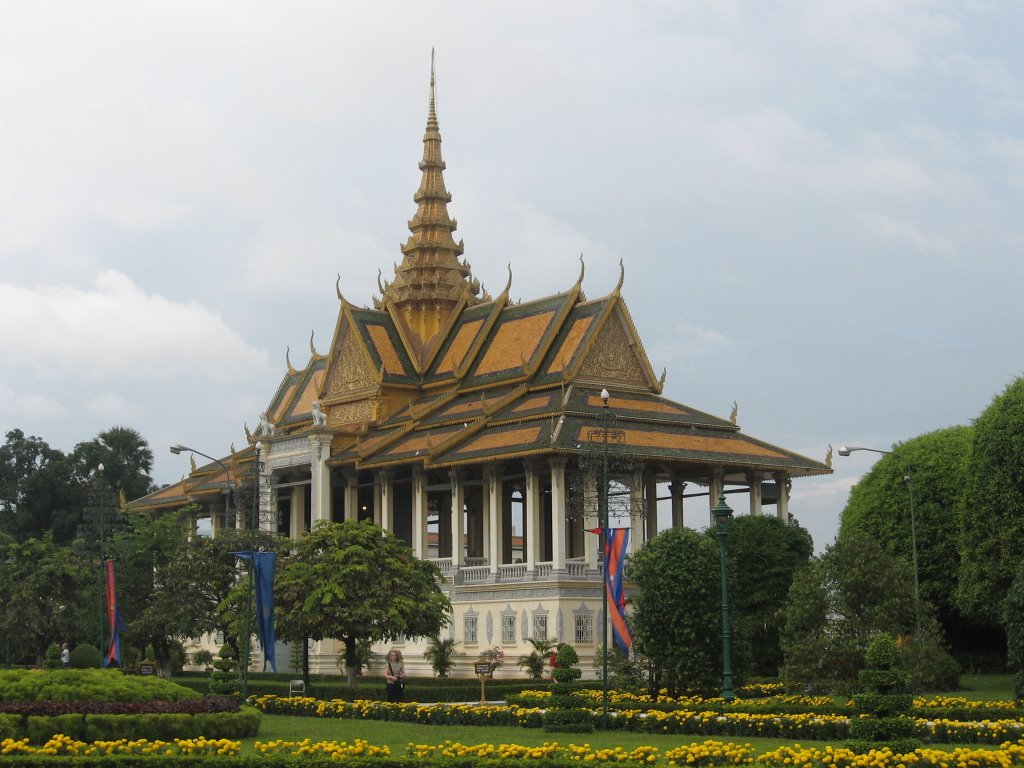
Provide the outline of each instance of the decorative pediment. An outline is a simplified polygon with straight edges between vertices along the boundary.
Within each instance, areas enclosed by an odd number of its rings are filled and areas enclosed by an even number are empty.
[[[579,370],[579,378],[598,381],[611,381],[646,386],[650,383],[647,367],[637,350],[632,336],[628,331],[621,315],[616,312],[610,316],[591,347]]]
[[[377,388],[377,378],[368,361],[367,356],[356,334],[346,333],[333,363],[325,394],[327,400],[337,400],[356,393]]]

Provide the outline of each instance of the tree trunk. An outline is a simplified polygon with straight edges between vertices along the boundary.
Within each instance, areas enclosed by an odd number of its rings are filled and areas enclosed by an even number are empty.
[[[305,636],[302,640],[302,673],[305,690],[308,692],[311,688],[309,665],[309,640]]]
[[[350,691],[356,690],[356,677],[358,670],[357,645],[356,638],[351,636],[344,637],[345,647],[345,661],[348,687]]]

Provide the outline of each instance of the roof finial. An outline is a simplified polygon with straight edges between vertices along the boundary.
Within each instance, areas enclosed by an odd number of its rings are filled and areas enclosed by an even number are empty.
[[[431,55],[431,68],[429,94],[429,101],[428,122],[436,123],[436,96],[435,73],[435,50],[432,46]]]

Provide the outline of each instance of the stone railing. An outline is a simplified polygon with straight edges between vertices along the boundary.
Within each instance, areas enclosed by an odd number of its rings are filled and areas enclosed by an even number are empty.
[[[490,572],[489,566],[483,565],[462,567],[459,572],[461,573],[463,583],[472,583],[476,584],[481,583],[485,583],[489,580]]]
[[[515,564],[499,564],[498,571],[497,580],[501,582],[525,581],[527,571],[525,563],[517,563]]]

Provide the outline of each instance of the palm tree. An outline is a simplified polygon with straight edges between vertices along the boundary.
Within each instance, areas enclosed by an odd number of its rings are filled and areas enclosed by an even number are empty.
[[[436,636],[429,639],[428,649],[424,653],[424,658],[431,663],[433,669],[438,677],[447,677],[449,672],[455,665],[453,658],[456,654],[457,641],[452,638],[441,639]]]
[[[532,653],[520,657],[517,665],[533,678],[538,679],[542,678],[551,652],[555,649],[557,642],[553,640],[532,638],[528,640],[533,648]]]

